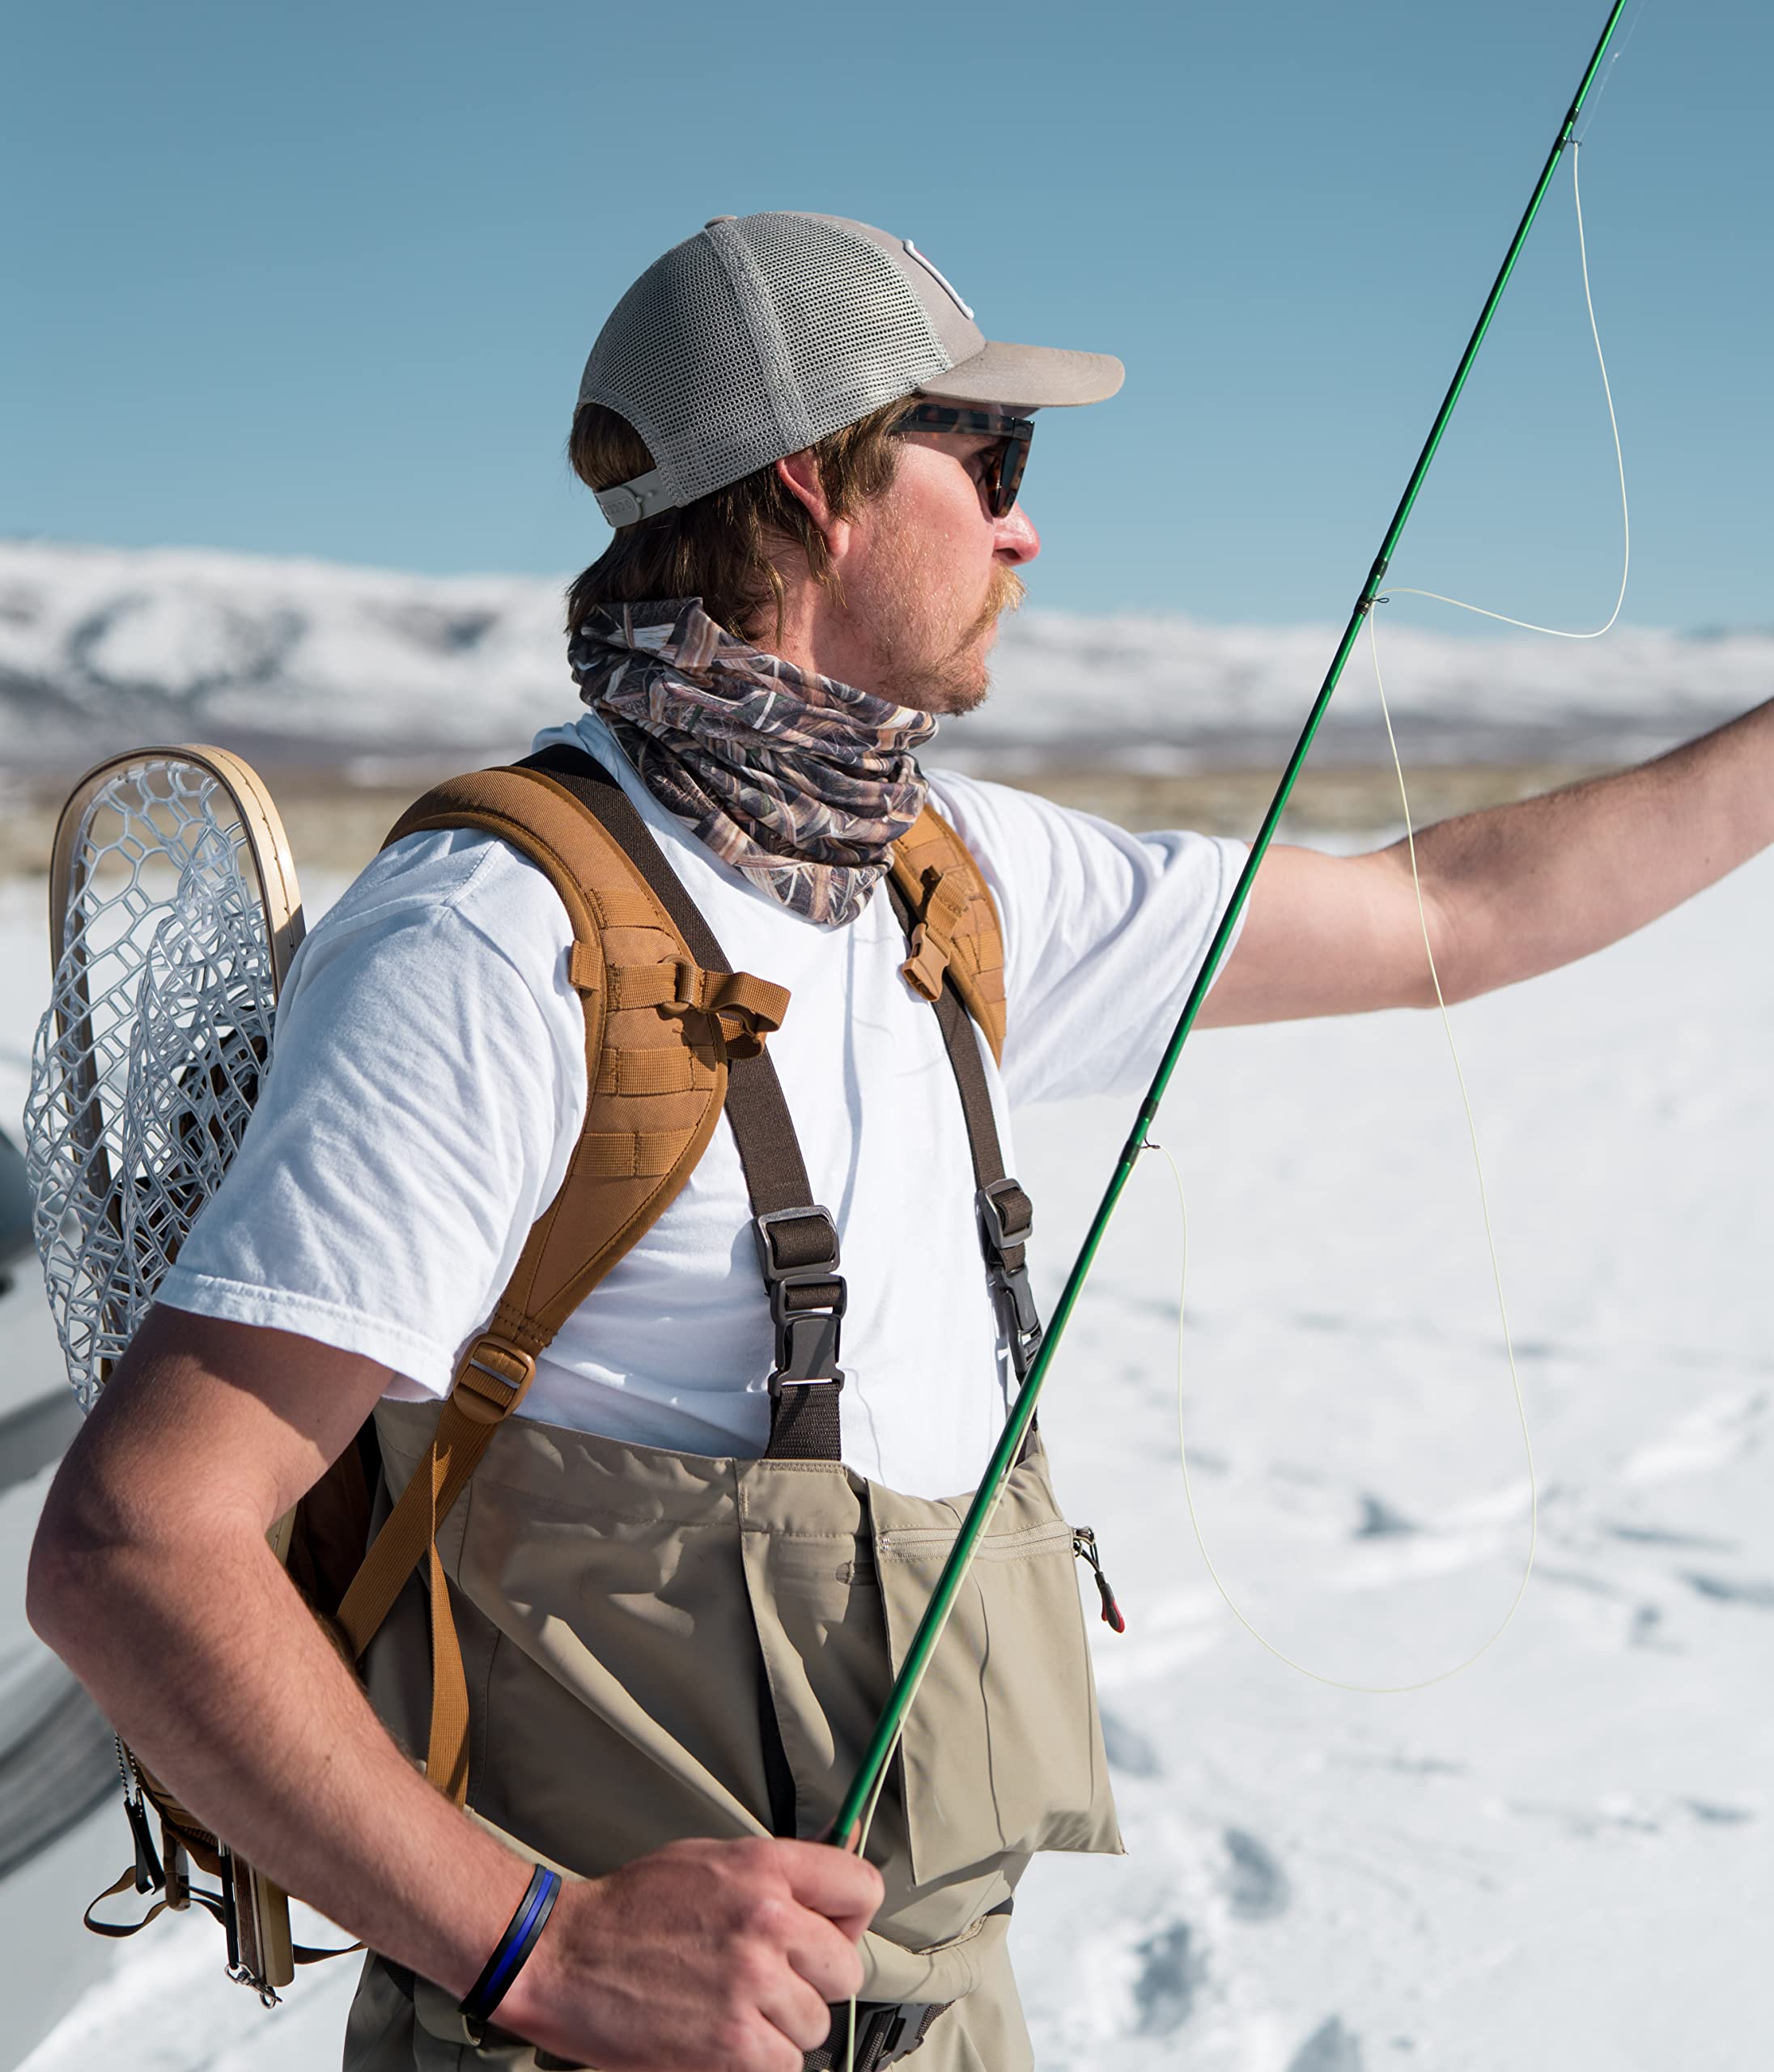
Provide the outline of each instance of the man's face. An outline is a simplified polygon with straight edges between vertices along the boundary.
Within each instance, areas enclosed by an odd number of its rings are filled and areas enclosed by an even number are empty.
[[[1018,505],[1003,518],[992,516],[982,484],[995,442],[980,435],[917,431],[902,435],[895,482],[855,517],[853,545],[842,571],[842,592],[862,664],[850,680],[915,709],[940,714],[965,713],[980,704],[988,689],[987,656],[1001,614],[1019,605],[1025,592],[1015,570],[1039,553],[1039,535]]]

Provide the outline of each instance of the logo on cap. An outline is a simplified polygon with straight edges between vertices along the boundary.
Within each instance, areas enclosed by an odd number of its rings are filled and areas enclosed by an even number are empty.
[[[904,248],[936,280],[966,317],[971,322],[974,318],[974,312],[935,264],[919,250],[910,238],[902,240]]]

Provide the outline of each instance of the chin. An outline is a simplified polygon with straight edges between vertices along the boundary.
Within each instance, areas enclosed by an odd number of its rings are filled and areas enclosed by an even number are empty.
[[[951,677],[926,686],[920,708],[932,714],[944,716],[958,716],[973,711],[985,702],[991,689],[989,677],[982,665],[975,677],[962,679]]]

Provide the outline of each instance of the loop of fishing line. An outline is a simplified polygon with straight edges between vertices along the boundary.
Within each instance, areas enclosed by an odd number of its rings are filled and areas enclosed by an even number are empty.
[[[1405,822],[1407,851],[1418,917],[1438,1010],[1464,1109],[1500,1327],[1526,1461],[1530,1497],[1530,1535],[1526,1558],[1517,1589],[1500,1623],[1474,1652],[1451,1667],[1411,1683],[1381,1686],[1352,1683],[1325,1675],[1299,1662],[1267,1638],[1233,1601],[1208,1551],[1195,1504],[1188,1463],[1184,1408],[1184,1335],[1188,1266],[1188,1224],[1186,1199],[1180,1170],[1167,1147],[1148,1138],[1144,1148],[1160,1153],[1170,1169],[1178,1193],[1182,1235],[1177,1335],[1177,1408],[1179,1456],[1190,1520],[1201,1556],[1217,1591],[1232,1614],[1263,1648],[1288,1667],[1330,1687],[1366,1695],[1402,1695],[1439,1684],[1473,1666],[1505,1633],[1518,1609],[1532,1574],[1538,1540],[1538,1480],[1524,1399],[1517,1365],[1475,1119],[1437,967],[1417,863],[1407,792],[1379,665],[1375,618],[1369,614],[1368,626],[1377,686]]]
[[[1597,117],[1601,103],[1611,83],[1614,72],[1636,33],[1637,28],[1653,3],[1653,0],[1642,0],[1642,4],[1634,11],[1626,36],[1611,53],[1609,63],[1596,89],[1589,99],[1581,134],[1573,138],[1573,142],[1581,142],[1585,139]]]
[[[1580,143],[1573,138],[1569,150],[1581,275],[1586,308],[1615,446],[1623,520],[1623,570],[1615,603],[1604,625],[1592,631],[1575,631],[1531,622],[1444,594],[1410,586],[1392,585],[1374,601],[1383,605],[1394,597],[1410,595],[1430,600],[1504,624],[1549,636],[1576,640],[1598,639],[1610,631],[1619,618],[1627,592],[1630,567],[1630,516],[1623,451],[1613,397],[1593,303],[1578,172]]]
[[[1431,980],[1465,1115],[1500,1327],[1527,1467],[1530,1498],[1529,1544],[1521,1579],[1503,1620],[1479,1648],[1452,1667],[1412,1683],[1382,1686],[1351,1683],[1324,1675],[1295,1660],[1267,1639],[1234,1602],[1209,1552],[1196,1508],[1188,1461],[1184,1410],[1184,1328],[1188,1262],[1188,1208],[1180,1169],[1165,1146],[1148,1138],[1142,1149],[1158,1152],[1169,1164],[1178,1193],[1182,1236],[1178,1324],[1177,1399],[1179,1457],[1190,1523],[1204,1565],[1226,1607],[1258,1644],[1288,1667],[1323,1684],[1366,1695],[1398,1695],[1430,1688],[1469,1669],[1500,1639],[1513,1621],[1531,1577],[1538,1542],[1538,1481],[1530,1434],[1514,1351],[1475,1119],[1437,966],[1419,870],[1408,794],[1379,659],[1377,613],[1369,613],[1366,622],[1376,685],[1400,800],[1415,900]],[[1613,628],[1623,609],[1630,572],[1630,511],[1622,441],[1593,300],[1578,172],[1579,145],[1574,138],[1570,146],[1573,197],[1585,301],[1614,444],[1622,510],[1623,567],[1616,602],[1603,626],[1579,632],[1531,622],[1436,592],[1395,584],[1374,601],[1383,605],[1393,596],[1415,595],[1529,631],[1570,639],[1598,639]]]

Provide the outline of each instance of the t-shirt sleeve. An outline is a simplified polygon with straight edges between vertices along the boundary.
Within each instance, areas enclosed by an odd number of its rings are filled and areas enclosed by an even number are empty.
[[[281,1002],[269,1071],[238,1155],[161,1287],[160,1301],[202,1314],[290,1331],[384,1363],[413,1385],[399,1394],[445,1394],[461,1348],[491,1311],[533,1221],[558,1189],[584,1117],[585,1087],[584,1012],[566,977],[571,926],[551,885],[516,851],[477,834],[418,835],[384,853],[304,943]]]
[[[975,856],[998,903],[1005,937],[1008,1030],[1002,1074],[1012,1104],[1028,1104],[1144,1089],[1158,1063],[1229,902],[1248,850],[1240,842],[1184,832],[1134,834],[1030,793],[945,772],[932,777],[932,801],[953,823]]]

